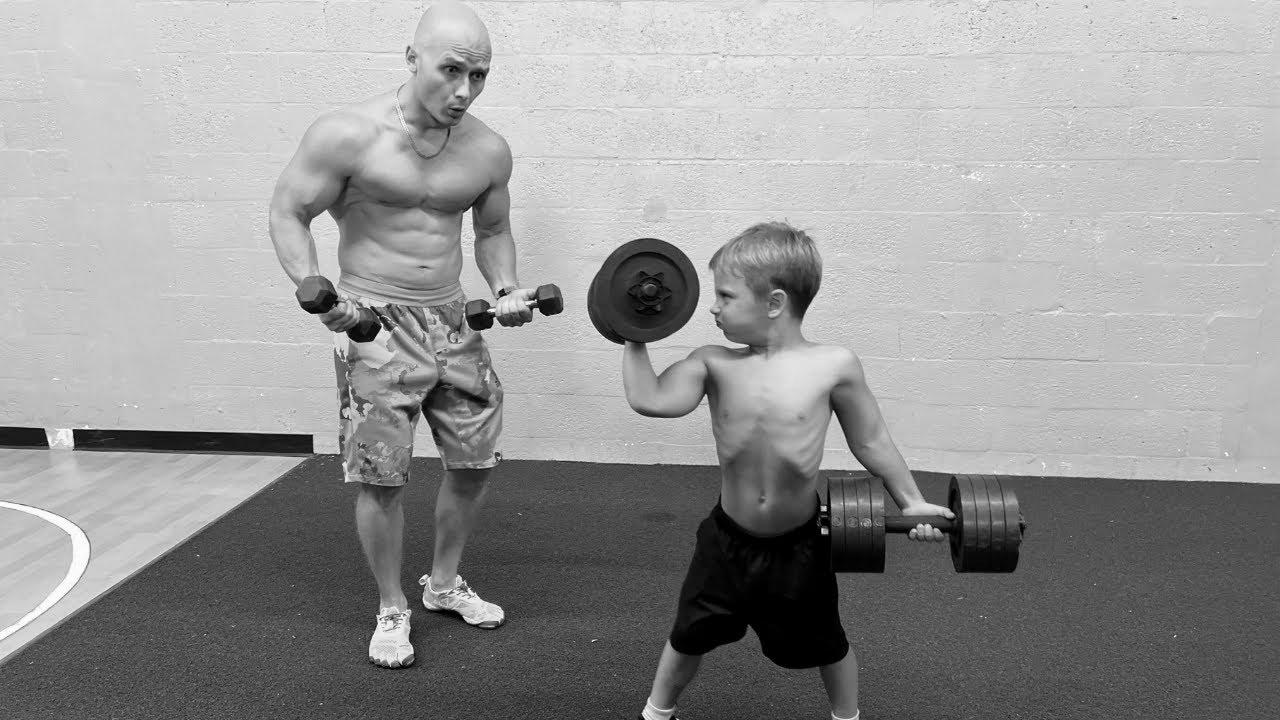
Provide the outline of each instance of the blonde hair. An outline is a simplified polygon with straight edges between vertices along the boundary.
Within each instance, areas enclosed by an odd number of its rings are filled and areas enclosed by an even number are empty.
[[[784,222],[773,221],[755,224],[727,242],[712,255],[709,264],[710,269],[726,271],[744,279],[747,286],[761,299],[774,289],[785,290],[796,315],[802,318],[819,290],[822,272],[822,260],[816,246],[808,235]]]

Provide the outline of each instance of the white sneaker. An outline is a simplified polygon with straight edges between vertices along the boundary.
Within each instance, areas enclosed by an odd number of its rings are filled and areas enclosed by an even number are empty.
[[[505,616],[502,608],[495,604],[480,599],[461,577],[457,576],[454,588],[440,592],[435,591],[431,586],[430,574],[421,577],[418,583],[424,587],[423,604],[429,611],[449,613],[460,616],[466,623],[485,629],[495,629],[505,624]]]
[[[377,616],[377,627],[371,639],[369,649],[369,661],[379,666],[389,668],[399,668],[411,666],[415,658],[413,648],[409,640],[411,611],[407,609],[402,611],[392,606],[381,609]]]

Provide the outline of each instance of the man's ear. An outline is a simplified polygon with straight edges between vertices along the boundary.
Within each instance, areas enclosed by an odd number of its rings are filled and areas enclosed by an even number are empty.
[[[779,317],[786,310],[789,303],[789,298],[785,290],[779,289],[775,289],[769,292],[768,301],[768,316],[771,318]]]
[[[405,59],[406,65],[411,73],[417,73],[417,64],[418,54],[412,45],[407,45],[405,52]]]

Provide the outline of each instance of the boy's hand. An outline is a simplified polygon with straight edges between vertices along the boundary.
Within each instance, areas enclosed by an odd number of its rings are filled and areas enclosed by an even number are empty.
[[[947,507],[925,502],[916,502],[901,508],[903,516],[924,516],[937,515],[950,519],[954,519],[954,513]],[[920,523],[908,533],[910,539],[921,541],[938,542],[946,539],[946,533],[926,523]]]

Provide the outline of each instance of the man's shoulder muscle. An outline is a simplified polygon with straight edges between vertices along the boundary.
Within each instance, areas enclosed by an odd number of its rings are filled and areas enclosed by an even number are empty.
[[[327,156],[330,161],[341,164],[355,163],[364,151],[371,145],[378,135],[378,123],[358,106],[348,106],[323,113],[315,119],[305,133],[300,150],[308,154]]]
[[[473,123],[468,130],[469,142],[473,151],[482,159],[485,165],[493,170],[495,176],[504,180],[508,178],[511,172],[512,164],[512,154],[509,144],[501,134],[491,128],[480,119],[472,115],[470,119]]]

